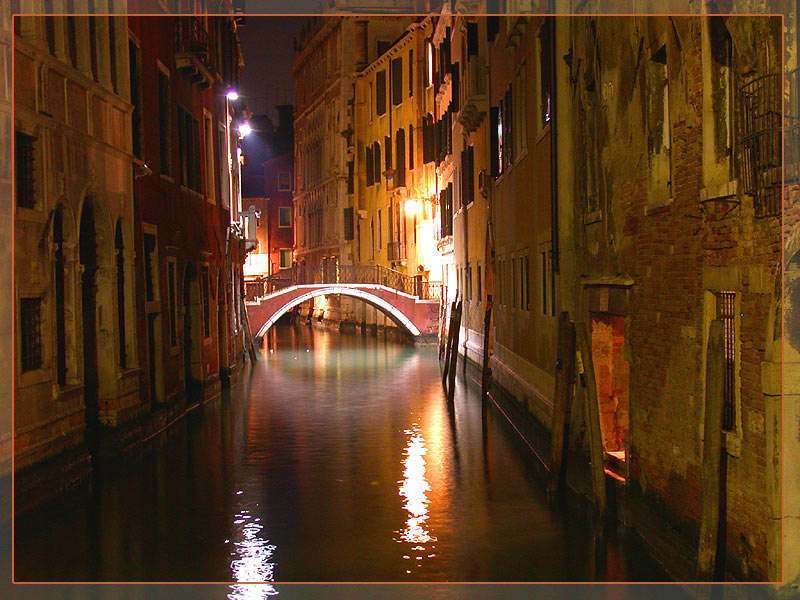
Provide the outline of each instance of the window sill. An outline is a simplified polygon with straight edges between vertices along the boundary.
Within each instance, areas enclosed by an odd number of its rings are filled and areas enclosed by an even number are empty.
[[[17,219],[30,222],[43,223],[47,220],[47,215],[42,211],[35,208],[30,208],[15,206]]]
[[[700,202],[702,202],[727,199],[736,196],[738,192],[738,180],[732,180],[726,183],[716,186],[709,186],[701,189],[700,192]]]

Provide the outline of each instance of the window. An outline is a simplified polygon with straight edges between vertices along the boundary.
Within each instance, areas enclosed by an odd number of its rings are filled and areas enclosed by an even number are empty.
[[[392,87],[392,104],[396,106],[401,104],[403,99],[403,94],[402,77],[403,73],[402,66],[402,58],[400,57],[391,60],[391,75],[392,79],[391,83]]]
[[[656,203],[669,201],[671,197],[671,131],[669,109],[669,80],[666,45],[662,45],[660,49],[656,51],[646,65],[646,88],[648,93],[646,112],[648,140],[648,148],[650,160],[650,198]]]
[[[498,177],[502,172],[502,159],[501,150],[502,128],[502,123],[500,107],[490,107],[490,173],[492,177]]]
[[[21,298],[20,303],[21,358],[23,372],[39,369],[42,365],[41,298]]]
[[[425,86],[428,87],[433,84],[433,72],[434,64],[433,49],[433,45],[431,40],[427,40],[425,47],[425,60],[426,64],[425,81]]]
[[[170,79],[168,74],[159,69],[158,74],[158,93],[159,145],[160,167],[161,174],[171,176],[171,165],[170,146],[171,135],[170,126],[171,122],[170,115]]]
[[[129,40],[129,71],[130,93],[130,101],[133,106],[132,117],[132,150],[134,155],[141,159],[142,157],[142,124],[141,107],[142,103],[141,94],[141,56],[139,47],[131,40]],[[68,23],[71,19],[74,24],[74,17],[68,17]]]
[[[480,264],[478,264],[477,269],[477,302],[482,302],[482,269]]]
[[[378,209],[378,215],[377,213],[378,219],[377,227],[378,233],[378,249],[382,249],[382,213],[381,209]]]
[[[291,181],[290,172],[278,172],[278,191],[290,191]]]
[[[725,18],[718,16],[711,16],[708,21],[711,53],[711,75],[712,90],[711,95],[714,118],[714,144],[716,157],[725,157],[729,164],[729,176],[734,178],[733,167],[733,162],[730,158],[733,146],[732,131],[733,115],[731,103],[733,98],[732,87],[733,80],[732,73],[732,40],[725,24]]]
[[[292,249],[280,249],[280,268],[290,268],[292,265]]]
[[[374,170],[373,175],[375,184],[380,184],[381,180],[381,153],[380,144],[376,141],[373,145],[373,152]]]
[[[541,288],[542,310],[542,315],[548,315],[548,268],[547,251],[540,252],[541,266]]]
[[[409,134],[408,161],[409,169],[412,170],[414,169],[414,129],[413,125],[409,125]]]
[[[716,293],[716,308],[717,318],[722,320],[724,328],[723,338],[724,342],[724,362],[722,430],[727,431],[734,431],[736,427],[735,411],[736,407],[736,379],[735,375],[736,355],[736,320],[735,305],[736,293],[731,291],[721,291]]]
[[[469,146],[461,152],[461,195],[462,207],[466,207],[474,201],[474,146]]]
[[[445,237],[453,234],[452,215],[453,217],[452,194],[453,184],[449,183],[447,187],[440,191],[440,209],[441,231],[441,237]]]
[[[393,165],[392,156],[392,142],[390,136],[384,136],[384,144],[385,162],[384,167],[386,171],[392,170]]]
[[[372,82],[369,83],[368,100],[368,111],[369,121],[371,122],[373,118],[373,86]]]
[[[423,118],[423,163],[428,163],[434,161],[435,155],[434,124],[432,115],[430,113]]]
[[[177,296],[176,265],[174,260],[168,260],[168,284],[169,288],[168,292],[169,298],[170,332],[170,343],[171,347],[177,347]]]
[[[75,16],[67,16],[67,41],[70,63],[73,68],[78,68],[77,39],[77,25]],[[67,2],[67,13],[75,13],[74,3]],[[72,8],[69,4],[73,4]]]
[[[34,150],[36,138],[21,132],[17,131],[15,135],[16,185],[16,191],[17,205],[24,208],[35,208],[35,173]]]
[[[215,175],[214,158],[214,145],[213,122],[209,114],[204,114],[204,118],[205,132],[204,137],[206,156],[206,196],[209,202],[216,203]]]
[[[375,228],[374,217],[372,217],[370,222],[371,244],[371,258],[374,262],[375,256]]]
[[[386,102],[387,90],[386,71],[382,70],[376,73],[376,112],[378,116],[384,115],[386,112]]]
[[[408,66],[408,93],[409,97],[413,97],[414,86],[414,82],[413,78],[414,72],[413,55],[413,49],[409,51]]]
[[[279,227],[286,228],[291,227],[291,223],[292,209],[289,205],[284,207],[279,207]]]
[[[155,271],[156,267],[156,236],[151,233],[143,233],[144,251],[145,287],[145,300],[149,302],[157,299],[156,290],[156,275]]]
[[[126,331],[125,308],[125,284],[124,261],[124,244],[121,221],[117,221],[115,234],[116,267],[117,301],[118,331],[119,351],[119,365],[120,369],[126,369]]]
[[[209,339],[210,335],[210,308],[209,304],[210,300],[209,277],[209,266],[202,266],[201,286],[202,298],[203,321],[204,337]]]
[[[87,17],[88,27],[88,34],[90,47],[89,51],[90,55],[90,62],[92,78],[96,81],[99,81],[98,55],[97,48],[97,36],[96,17]],[[89,7],[90,13],[94,12],[91,3]]]
[[[527,311],[530,310],[530,297],[529,261],[529,257],[526,255],[520,258],[520,308]]]
[[[47,41],[48,51],[51,55],[55,55],[55,22],[53,16],[46,16],[45,19],[46,39]]]
[[[179,122],[179,143],[180,165],[180,180],[183,185],[194,191],[200,191],[200,177],[198,155],[198,122],[185,110],[181,107],[178,108]]]
[[[395,187],[403,187],[406,185],[405,176],[406,165],[405,164],[405,133],[403,129],[399,129],[396,134],[395,142],[396,148],[396,160],[395,183]]]
[[[109,53],[110,73],[112,88],[115,93],[118,93],[117,65],[116,48],[117,26],[117,18],[109,15],[108,20],[109,33],[108,37],[109,47]]]
[[[377,58],[381,57],[384,54],[391,48],[391,41],[379,40],[377,42]]]
[[[373,152],[371,146],[367,146],[365,150],[366,174],[366,185],[369,187],[374,184],[374,169]]]
[[[477,56],[479,44],[478,37],[478,22],[469,22],[466,24],[467,28],[467,33],[466,37],[467,41],[467,56]]]
[[[344,233],[344,239],[347,241],[352,241],[354,238],[354,207],[348,207],[343,209],[343,213],[344,221],[343,225]]]
[[[348,167],[347,190],[347,194],[354,194],[354,162],[355,161],[351,160],[347,162]]]
[[[519,157],[526,149],[527,145],[527,133],[526,114],[527,108],[526,88],[527,84],[526,67],[525,63],[523,63],[516,75],[514,87],[514,97],[513,106],[515,111],[514,118],[515,127],[514,132],[514,147]]]
[[[554,63],[554,44],[555,38],[553,29],[554,21],[552,17],[547,17],[542,25],[539,35],[540,45],[540,66],[541,114],[541,118],[543,126],[550,122],[552,114],[551,102],[553,87]]]
[[[501,169],[504,171],[512,165],[514,160],[513,143],[514,130],[513,123],[513,97],[512,85],[507,89],[500,106],[500,139],[499,137]]]
[[[61,386],[66,385],[66,319],[65,298],[66,260],[64,250],[63,221],[63,209],[60,205],[55,211],[53,219],[53,240],[55,247],[55,305],[56,353],[57,383]]]

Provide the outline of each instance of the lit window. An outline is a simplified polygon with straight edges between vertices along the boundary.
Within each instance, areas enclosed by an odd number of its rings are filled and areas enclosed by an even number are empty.
[[[280,268],[290,268],[292,264],[292,249],[280,249]]]

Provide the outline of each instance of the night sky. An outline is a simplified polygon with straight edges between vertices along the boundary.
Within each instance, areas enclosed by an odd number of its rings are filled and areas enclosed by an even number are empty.
[[[255,114],[263,114],[267,108],[270,116],[277,124],[277,113],[273,110],[276,104],[294,103],[294,89],[291,74],[291,69],[294,56],[293,42],[306,17],[254,16],[248,15],[245,26],[239,29],[245,64],[240,76],[240,93],[246,101],[250,111]]]

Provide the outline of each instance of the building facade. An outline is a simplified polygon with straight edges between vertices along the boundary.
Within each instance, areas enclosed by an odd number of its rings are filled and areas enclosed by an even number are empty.
[[[232,113],[223,90],[235,83],[239,65],[234,17],[64,17],[19,17],[15,23],[15,121],[14,254],[15,258],[14,463],[18,512],[86,479],[91,463],[116,454],[197,404],[219,394],[220,380],[229,377],[241,363],[244,331],[241,266],[246,245],[239,220],[237,136],[231,135]]]

